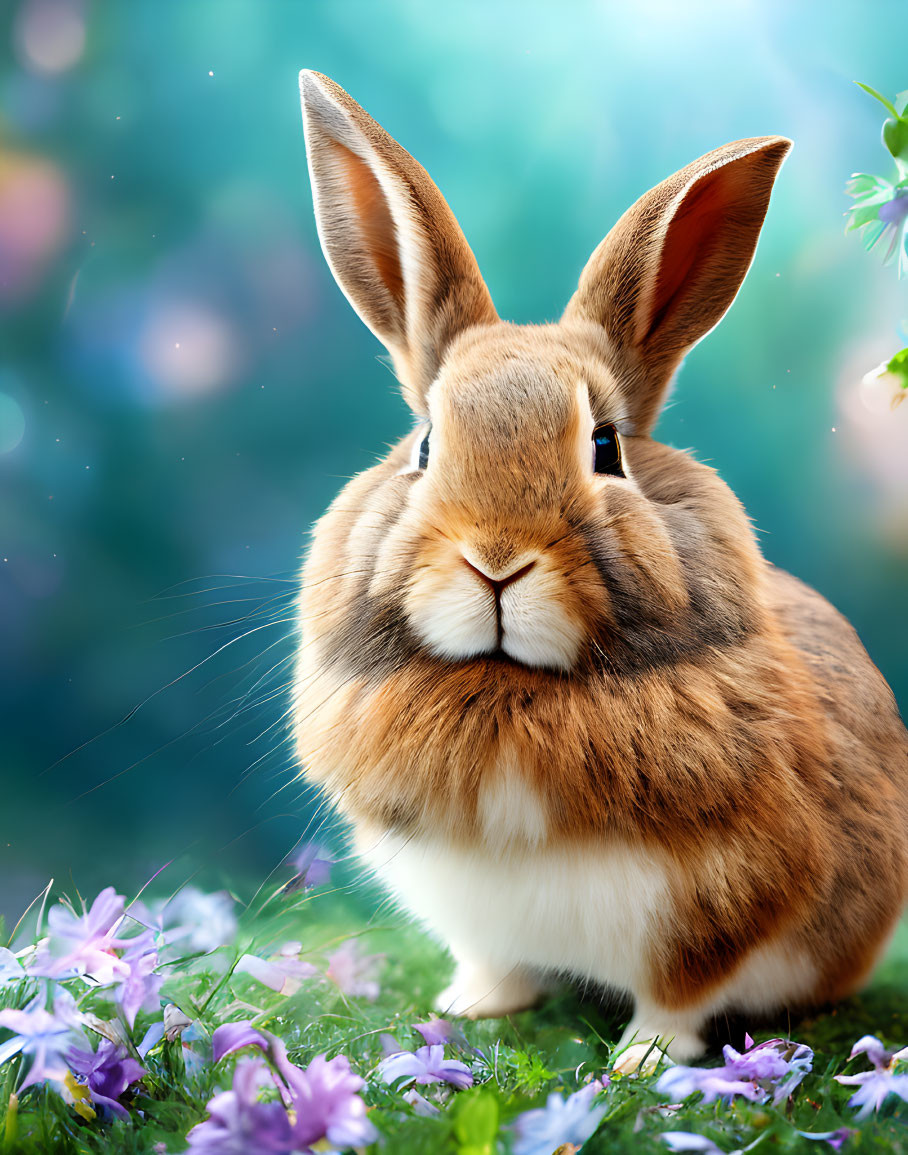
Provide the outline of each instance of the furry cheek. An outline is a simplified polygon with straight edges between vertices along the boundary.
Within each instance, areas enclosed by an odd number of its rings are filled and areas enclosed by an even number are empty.
[[[444,658],[463,659],[494,651],[498,644],[494,600],[488,590],[483,589],[464,566],[450,567],[449,571],[440,571],[427,564],[415,572],[410,582],[405,599],[405,608],[413,627],[431,652]]]
[[[510,657],[527,665],[568,670],[575,664],[585,633],[583,627],[570,613],[564,602],[564,585],[557,575],[538,565],[519,581],[505,588],[501,596],[502,650]]]

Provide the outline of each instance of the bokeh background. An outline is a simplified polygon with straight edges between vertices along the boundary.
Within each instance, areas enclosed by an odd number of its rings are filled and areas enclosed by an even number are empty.
[[[417,0],[128,0],[6,0],[0,12],[0,564],[0,912],[16,916],[53,875],[63,887],[135,889],[169,860],[169,886],[190,877],[263,879],[288,853],[313,815],[294,779],[284,728],[293,582],[308,528],[341,485],[409,426],[376,342],[347,306],[320,255],[311,209],[297,95],[297,69],[311,66],[336,78],[431,171],[462,223],[503,317],[524,322],[557,318],[588,255],[624,208],[651,185],[703,152],[736,137],[782,132],[797,146],[781,174],[753,269],[729,316],[688,358],[658,433],[715,465],[750,509],[768,557],[815,585],[850,617],[905,708],[907,703],[908,405],[893,414],[860,389],[860,376],[905,343],[906,288],[844,229],[845,181],[854,170],[892,175],[879,139],[882,110],[851,82],[862,79],[890,96],[907,87],[903,2],[675,1],[427,3]]]

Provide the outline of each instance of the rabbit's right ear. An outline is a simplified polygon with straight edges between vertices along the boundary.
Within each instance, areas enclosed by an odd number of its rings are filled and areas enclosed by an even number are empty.
[[[563,318],[567,321],[592,321],[606,329],[613,364],[630,409],[630,432],[646,434],[655,422],[672,374],[688,350],[717,324],[733,300],[751,263],[777,171],[792,145],[782,136],[737,140],[703,156],[645,194],[621,218],[591,256]]]
[[[495,323],[497,315],[472,253],[446,201],[423,168],[335,82],[315,72],[304,70],[299,77],[308,159],[318,231],[325,255],[337,282],[360,317],[390,352],[407,401],[416,411],[423,411],[425,393],[436,374],[448,344],[459,332],[473,325]]]

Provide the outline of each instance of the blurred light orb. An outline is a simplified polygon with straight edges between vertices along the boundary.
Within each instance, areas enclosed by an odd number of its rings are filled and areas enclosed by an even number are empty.
[[[0,392],[0,454],[6,454],[15,449],[22,441],[26,428],[25,416],[21,407],[17,401],[8,394]]]
[[[140,358],[147,373],[162,394],[173,397],[198,395],[214,391],[234,380],[239,368],[238,350],[227,321],[210,307],[194,302],[182,304],[171,301],[151,312],[145,324],[139,340]]]
[[[897,408],[905,400],[906,390],[903,386],[903,377],[888,370],[888,362],[884,361],[861,378],[860,393],[864,405],[873,412],[881,412]]]
[[[45,159],[0,150],[0,300],[26,296],[36,286],[47,262],[55,253],[64,237],[68,214],[68,191],[66,181],[58,168]]]
[[[77,63],[83,53],[85,45],[84,5],[78,0],[26,0],[18,12],[15,28],[15,40],[21,62],[30,70],[45,74],[57,74],[67,70]]]
[[[865,343],[857,344],[846,356],[838,387],[838,409],[844,436],[843,444],[851,457],[858,463],[862,473],[873,482],[885,511],[894,509],[908,510],[908,405],[893,405],[893,384],[889,375],[881,372],[885,365],[878,365],[877,369],[866,372],[866,365],[878,361],[880,349],[891,343],[891,338],[887,333],[883,338],[870,336]]]

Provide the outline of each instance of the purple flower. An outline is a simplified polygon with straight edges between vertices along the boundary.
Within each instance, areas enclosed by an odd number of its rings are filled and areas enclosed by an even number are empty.
[[[367,1117],[365,1104],[359,1093],[365,1085],[364,1080],[352,1072],[345,1056],[338,1056],[331,1060],[321,1055],[315,1057],[305,1070],[292,1065],[282,1072],[287,1080],[296,1116],[293,1132],[295,1145],[307,1148],[323,1139],[338,1148],[358,1147],[374,1141],[378,1134]]]
[[[657,1093],[667,1096],[673,1101],[680,1101],[697,1092],[702,1093],[704,1103],[711,1103],[718,1099],[732,1100],[738,1094],[752,1101],[762,1101],[766,1096],[764,1091],[752,1082],[737,1078],[723,1068],[709,1069],[695,1067],[675,1066],[664,1072],[656,1084]]]
[[[749,1048],[742,1055],[729,1046],[723,1048],[726,1071],[742,1079],[750,1079],[768,1092],[773,1091],[773,1104],[777,1105],[789,1097],[807,1074],[811,1071],[814,1054],[808,1046],[783,1039],[772,1039],[755,1046],[748,1034],[745,1038]]]
[[[812,1067],[813,1053],[809,1047],[788,1040],[774,1039],[755,1046],[749,1034],[746,1038],[747,1050],[742,1054],[727,1045],[723,1050],[725,1064],[717,1068],[675,1066],[663,1073],[656,1086],[657,1092],[679,1101],[698,1091],[702,1094],[704,1103],[711,1103],[718,1099],[730,1100],[739,1095],[756,1102],[762,1102],[771,1095],[776,1106],[789,1096]]]
[[[859,1121],[878,1110],[890,1095],[894,1095],[908,1103],[908,1074],[896,1074],[894,1070],[896,1062],[908,1057],[908,1049],[892,1054],[875,1036],[864,1036],[853,1046],[850,1059],[864,1053],[871,1062],[874,1069],[854,1075],[839,1075],[834,1078],[843,1085],[853,1085],[859,1088],[847,1103],[852,1107],[861,1107],[856,1117]]]
[[[112,886],[101,891],[88,910],[80,914],[62,903],[55,904],[49,911],[47,918],[49,941],[40,946],[34,961],[28,969],[31,974],[59,978],[65,975],[83,975],[104,986],[120,980],[128,974],[128,966],[121,961],[114,950],[124,943],[115,936],[124,916],[124,898],[116,893]]]
[[[72,1071],[86,1082],[90,1090],[93,1103],[106,1107],[122,1118],[129,1118],[126,1109],[120,1104],[119,1099],[129,1085],[141,1079],[146,1073],[143,1067],[128,1055],[125,1047],[119,1046],[104,1038],[100,1043],[96,1052],[71,1049],[66,1057]]]
[[[370,1001],[374,1001],[380,993],[380,988],[375,976],[378,967],[383,960],[383,955],[361,955],[356,940],[349,939],[336,951],[328,957],[327,977],[333,980],[344,994],[352,996],[363,997]]]
[[[43,1005],[45,995],[39,994],[22,1010],[6,1009],[0,1011],[0,1025],[13,1031],[15,1036],[0,1045],[0,1066],[18,1053],[31,1057],[32,1062],[26,1078],[21,1085],[20,1090],[46,1079],[62,1081],[68,1071],[64,1061],[64,1053],[73,1040],[72,1030],[82,1024],[83,1017],[76,1008],[73,998],[64,988],[57,988],[53,1012],[48,1012]]]
[[[413,1024],[413,1029],[417,1031],[428,1045],[449,1045],[472,1056],[485,1060],[485,1056],[481,1049],[471,1046],[459,1025],[450,1021],[432,1016],[428,1022]],[[395,1053],[400,1050],[400,1046],[396,1044],[390,1050],[386,1050],[385,1054]]]
[[[299,958],[302,947],[299,942],[288,942],[267,960],[245,953],[234,968],[237,973],[246,973],[258,981],[281,994],[289,996],[297,992],[305,979],[310,978],[318,972],[313,965]]]
[[[432,1016],[429,1022],[412,1024],[414,1028],[422,1037],[427,1045],[448,1045],[452,1040],[452,1036],[459,1033],[453,1024],[447,1020]]]
[[[131,1029],[134,1025],[138,1010],[155,1011],[160,1007],[159,993],[165,977],[154,972],[159,960],[155,945],[155,936],[151,931],[147,931],[127,941],[121,960],[127,967],[127,973],[122,979],[115,996]]]
[[[277,1085],[286,1105],[294,1114],[291,1149],[306,1148],[323,1139],[340,1148],[363,1145],[374,1140],[378,1134],[366,1115],[366,1107],[358,1092],[365,1086],[364,1080],[351,1071],[348,1060],[342,1055],[328,1061],[324,1055],[316,1056],[305,1070],[290,1062],[283,1042],[266,1031],[258,1031],[248,1020],[224,1025],[216,1030],[212,1038],[213,1056],[216,1062],[228,1054],[247,1046],[257,1046],[269,1057],[284,1083]]]
[[[324,848],[313,842],[307,842],[286,861],[295,868],[295,875],[285,888],[287,892],[301,888],[308,890],[326,884],[330,879],[330,873],[335,861]]]
[[[258,1097],[262,1084],[270,1084],[271,1076],[264,1062],[256,1059],[242,1059],[235,1067],[232,1090],[217,1094],[208,1104],[209,1118],[191,1129],[187,1137],[191,1151],[218,1155],[287,1155],[294,1150],[290,1121],[282,1104],[278,1102],[261,1103]]]
[[[563,1100],[561,1093],[553,1093],[548,1096],[545,1108],[531,1110],[519,1115],[514,1124],[515,1138],[512,1155],[550,1155],[556,1149],[568,1143],[579,1147],[592,1136],[606,1110],[605,1104],[593,1106],[593,1099],[601,1089],[601,1084],[593,1082]]]
[[[890,1072],[874,1070],[851,1076],[835,1076],[836,1080],[845,1085],[855,1085],[860,1088],[848,1101],[848,1106],[861,1108],[856,1117],[860,1120],[878,1110],[890,1095],[894,1095],[908,1103],[908,1074],[895,1075]]]
[[[660,1140],[666,1143],[672,1152],[699,1152],[705,1155],[724,1155],[720,1148],[711,1140],[704,1136],[682,1131],[669,1131],[659,1135]]]
[[[865,248],[871,250],[882,240],[886,248],[882,263],[887,264],[898,255],[898,277],[908,272],[908,185],[903,180],[896,184],[871,174],[855,173],[846,185],[846,191],[856,202],[848,211],[851,217],[845,230],[862,229]]]
[[[414,1081],[419,1084],[427,1084],[445,1082],[459,1089],[464,1089],[473,1085],[473,1077],[468,1067],[463,1063],[456,1060],[445,1060],[443,1044],[420,1047],[416,1052],[402,1052],[387,1057],[379,1063],[378,1072],[385,1083],[390,1084],[401,1078]]]

